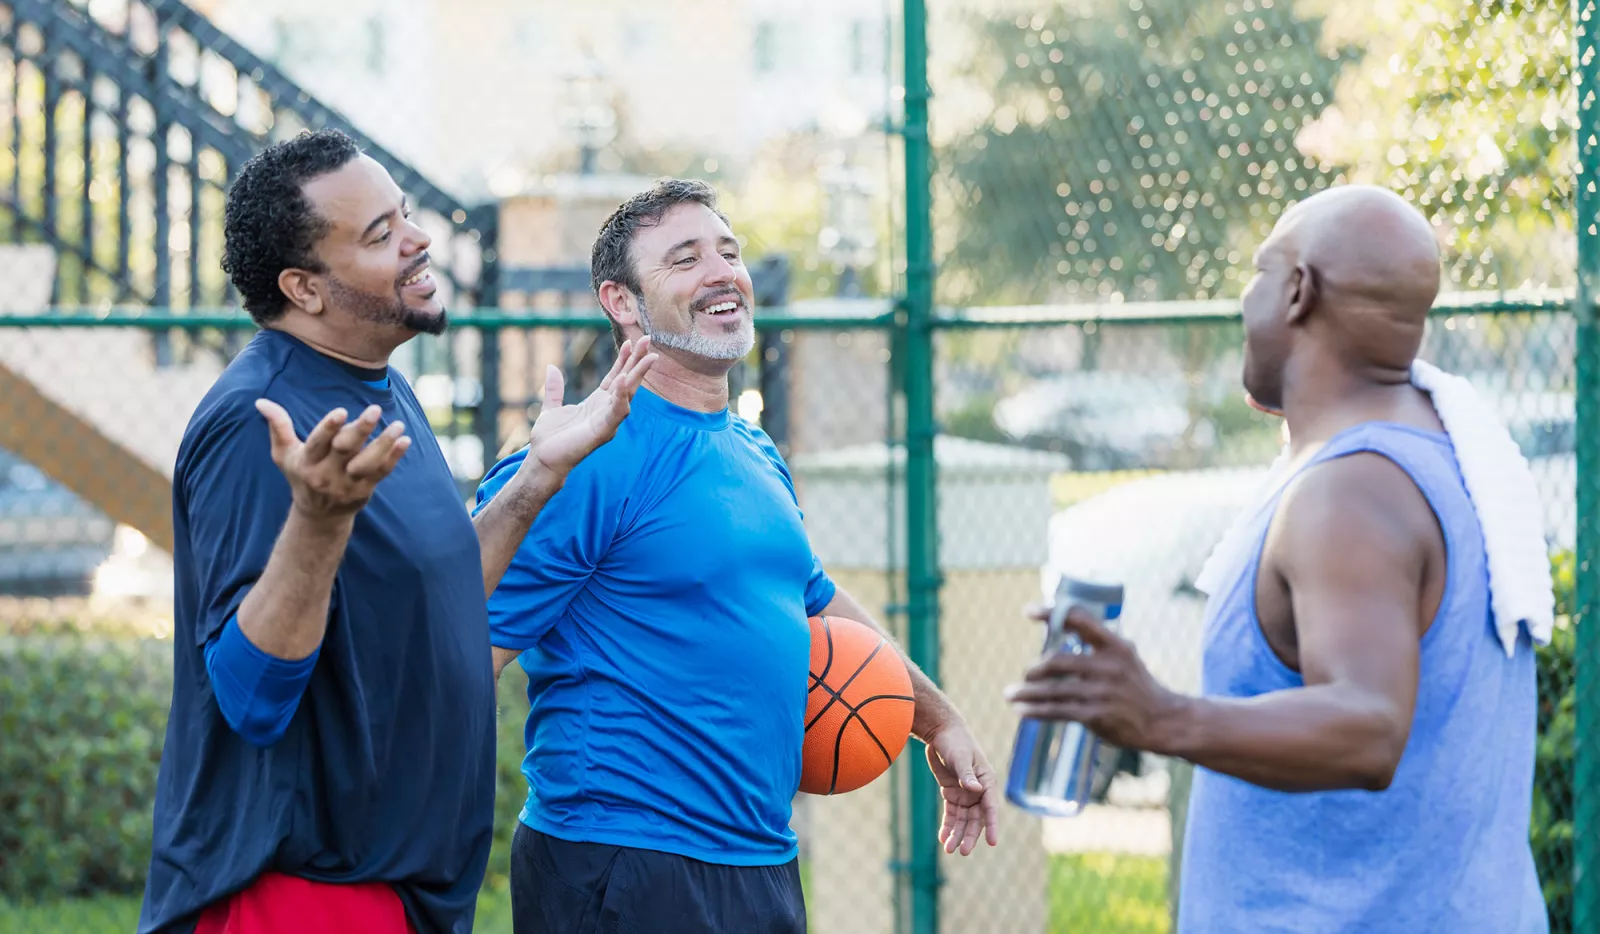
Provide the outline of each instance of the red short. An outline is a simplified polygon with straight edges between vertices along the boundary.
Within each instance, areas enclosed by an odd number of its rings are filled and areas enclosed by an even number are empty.
[[[398,895],[385,883],[333,885],[270,872],[259,877],[250,887],[206,908],[198,923],[194,934],[279,934],[286,931],[296,934],[417,934],[410,924]]]

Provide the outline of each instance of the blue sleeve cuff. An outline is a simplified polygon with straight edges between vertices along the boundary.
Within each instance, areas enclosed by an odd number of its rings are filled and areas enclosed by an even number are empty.
[[[236,616],[230,617],[219,634],[207,643],[204,651],[206,667],[220,708],[227,723],[248,742],[257,747],[267,747],[280,740],[293,716],[316,663],[320,650],[301,660],[286,660],[267,654],[250,642],[239,629]]]
[[[837,593],[837,585],[826,574],[819,571],[808,584],[805,600],[808,617],[822,614],[826,607],[832,603]]]

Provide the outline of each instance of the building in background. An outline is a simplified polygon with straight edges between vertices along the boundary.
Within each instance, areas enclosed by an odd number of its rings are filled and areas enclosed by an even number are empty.
[[[191,0],[218,26],[437,181],[467,199],[516,194],[536,175],[575,168],[585,134],[613,132],[595,168],[606,171],[649,169],[620,163],[624,155],[664,151],[696,156],[709,174],[719,163],[749,159],[763,144],[792,133],[817,132],[846,138],[880,128],[898,82],[890,77],[890,5],[839,0],[596,0],[582,5],[546,0],[345,0]]]

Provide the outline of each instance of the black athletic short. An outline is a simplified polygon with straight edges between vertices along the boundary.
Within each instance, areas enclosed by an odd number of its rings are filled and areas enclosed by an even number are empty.
[[[719,865],[652,850],[559,840],[517,823],[511,854],[511,894],[515,934],[806,934],[806,916],[797,860],[778,866],[739,867]]]

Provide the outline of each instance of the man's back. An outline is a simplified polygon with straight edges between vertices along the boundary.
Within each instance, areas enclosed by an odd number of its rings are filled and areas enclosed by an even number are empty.
[[[1405,470],[1432,506],[1446,541],[1447,579],[1440,609],[1420,643],[1420,677],[1410,737],[1398,769],[1386,791],[1278,792],[1204,769],[1196,771],[1185,843],[1179,929],[1187,934],[1233,931],[1362,932],[1438,931],[1530,934],[1548,929],[1527,838],[1533,768],[1535,661],[1527,635],[1508,659],[1492,629],[1484,541],[1446,435],[1386,423],[1366,423],[1337,435],[1303,469],[1365,450],[1387,457]],[[1256,611],[1256,580],[1264,542],[1278,505],[1276,496],[1253,519],[1251,543],[1211,604],[1205,620],[1204,694],[1244,698],[1303,686],[1303,678],[1282,663],[1264,638]]]

